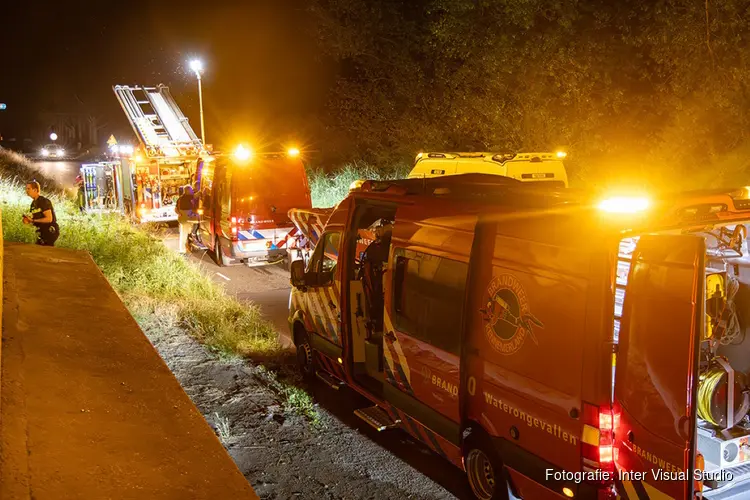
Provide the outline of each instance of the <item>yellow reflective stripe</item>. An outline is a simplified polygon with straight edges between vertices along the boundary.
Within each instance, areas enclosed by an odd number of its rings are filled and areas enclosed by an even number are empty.
[[[600,442],[600,430],[592,426],[588,425],[584,425],[581,439],[583,443],[595,446],[599,446]]]
[[[631,500],[638,500],[638,495],[631,481],[622,481],[622,484],[625,490],[627,497]]]

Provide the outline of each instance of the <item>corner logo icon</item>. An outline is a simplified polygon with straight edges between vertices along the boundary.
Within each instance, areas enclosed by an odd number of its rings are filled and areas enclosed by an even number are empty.
[[[538,345],[538,341],[534,333],[533,327],[544,328],[544,324],[531,314],[526,293],[519,281],[513,275],[503,274],[493,278],[488,285],[484,308],[480,310],[484,323],[485,335],[489,343],[499,353],[505,355],[511,355],[517,352],[523,346],[527,337],[531,337],[532,341]]]

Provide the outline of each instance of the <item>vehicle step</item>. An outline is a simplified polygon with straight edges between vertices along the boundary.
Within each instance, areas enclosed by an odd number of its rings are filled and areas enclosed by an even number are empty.
[[[316,373],[317,377],[330,387],[335,390],[339,390],[341,386],[345,386],[345,382],[327,373],[318,371]]]
[[[366,422],[378,431],[383,431],[389,429],[398,427],[401,421],[398,419],[394,421],[383,409],[378,406],[373,406],[371,407],[356,410],[354,414]]]

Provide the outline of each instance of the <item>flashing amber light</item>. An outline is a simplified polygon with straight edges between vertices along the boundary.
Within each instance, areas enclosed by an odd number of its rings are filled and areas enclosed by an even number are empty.
[[[561,159],[566,157],[567,156],[567,152],[563,151],[558,151],[556,154],[557,157]]]
[[[145,209],[146,206],[145,203],[142,203],[141,205],[141,209]]]
[[[343,364],[343,362],[342,358],[339,357],[338,359],[338,363],[341,364]]]
[[[575,497],[574,496],[574,493],[571,488],[565,487],[564,487],[562,491],[565,496],[571,498]]]
[[[365,181],[363,180],[355,180],[350,184],[349,189],[351,191],[357,190],[361,188]]]
[[[252,158],[253,154],[253,150],[246,148],[242,145],[238,145],[235,151],[235,156],[238,160],[242,161],[246,161]]]
[[[231,224],[235,225],[236,223],[237,225],[237,218],[235,217],[231,217]]]
[[[597,207],[604,212],[626,214],[631,214],[646,211],[650,205],[648,198],[638,197],[613,197],[602,200]]]
[[[297,148],[290,148],[287,152],[290,157],[295,157],[299,155],[300,154],[300,150]]]
[[[199,215],[203,215],[204,211],[203,209],[198,209],[197,212]]]
[[[143,159],[141,155],[136,155],[134,159],[136,163],[142,162]]]

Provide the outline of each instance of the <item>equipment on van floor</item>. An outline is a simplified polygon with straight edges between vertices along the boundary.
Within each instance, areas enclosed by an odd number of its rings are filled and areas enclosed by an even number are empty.
[[[750,497],[750,429],[747,367],[738,369],[750,356],[739,311],[749,307],[750,265],[738,226],[750,222],[750,203],[727,192],[686,193],[647,204],[618,198],[617,203],[601,203],[567,189],[545,190],[498,175],[469,174],[418,179],[359,182],[326,219],[308,264],[292,262],[289,323],[302,371],[336,389],[347,384],[373,404],[354,413],[379,431],[399,427],[466,472],[472,490],[478,498],[496,498],[507,487],[518,497],[544,500],[562,498],[669,498],[692,500],[696,491],[708,500]],[[372,233],[382,219],[394,222],[382,284],[383,304],[368,296],[361,269],[364,250],[378,237]],[[297,224],[298,230],[311,237],[310,225]],[[565,479],[567,471],[581,476]]]

